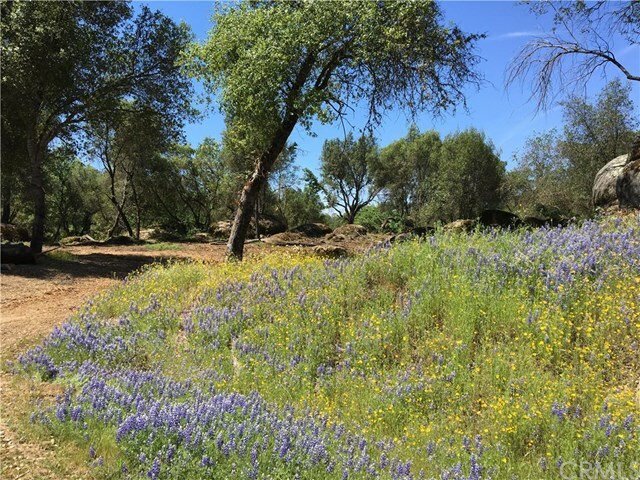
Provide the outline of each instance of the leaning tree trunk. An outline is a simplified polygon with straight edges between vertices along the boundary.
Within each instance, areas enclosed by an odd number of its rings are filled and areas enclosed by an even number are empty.
[[[299,116],[295,113],[290,113],[286,118],[273,140],[269,149],[259,157],[253,173],[243,188],[240,198],[227,246],[227,258],[231,260],[242,260],[245,240],[250,223],[258,197],[277,158],[284,148],[285,144],[297,122]]]
[[[274,134],[271,144],[259,157],[256,163],[254,171],[243,189],[227,246],[227,258],[233,260],[242,260],[245,240],[251,217],[261,188],[266,184],[267,178],[277,158],[283,150],[287,141],[299,119],[300,111],[294,106],[303,87],[309,78],[317,58],[315,52],[309,52],[302,64],[285,103],[286,109],[283,118],[278,129]],[[324,90],[327,86],[333,72],[341,58],[336,57],[331,59],[324,67],[313,88],[317,92]]]
[[[237,211],[234,220],[227,246],[227,258],[234,260],[242,260],[245,240],[258,195],[262,186],[266,180],[265,176],[257,168],[245,185],[242,191]]]

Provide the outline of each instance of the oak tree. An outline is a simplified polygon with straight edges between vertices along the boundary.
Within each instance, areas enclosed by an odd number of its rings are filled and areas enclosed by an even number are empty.
[[[11,1],[2,0],[3,41],[0,47],[3,65],[2,95],[14,100],[11,105],[19,104],[13,124],[24,131],[34,206],[34,217],[31,247],[36,253],[41,251],[44,238],[46,212],[44,170],[51,143],[55,140],[69,140],[85,126],[90,115],[104,114],[118,109],[122,99],[133,100],[174,119],[176,124],[192,112],[189,106],[190,84],[182,75],[176,59],[191,37],[187,26],[176,24],[167,17],[144,6],[135,18],[133,7],[125,1],[75,1],[53,2]]]
[[[310,170],[306,170],[306,176],[309,182],[324,194],[327,205],[334,210],[349,224],[354,223],[356,216],[362,208],[370,204],[378,195],[380,188],[375,185],[371,167],[378,163],[379,151],[375,139],[370,135],[363,135],[356,140],[350,132],[344,139],[325,140],[321,155],[321,177],[319,181]]]
[[[313,120],[332,122],[342,117],[357,104],[366,104],[370,125],[378,124],[384,111],[398,106],[413,114],[424,109],[437,112],[464,102],[463,87],[467,82],[479,80],[474,68],[478,60],[473,49],[479,35],[465,33],[453,25],[445,24],[439,6],[433,1],[380,1],[322,2],[305,0],[289,1],[267,0],[223,5],[214,17],[214,25],[206,42],[194,45],[190,54],[192,73],[203,80],[208,91],[218,95],[221,110],[230,121],[227,125],[227,138],[236,139],[253,162],[253,171],[243,187],[228,244],[228,257],[241,259],[246,235],[256,200],[276,160],[296,126],[311,130]]]

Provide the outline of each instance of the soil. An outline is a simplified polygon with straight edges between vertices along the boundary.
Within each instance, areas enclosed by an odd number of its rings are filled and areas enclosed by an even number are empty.
[[[34,408],[35,400],[50,397],[55,398],[55,384],[49,388],[16,379],[10,372],[10,366],[20,354],[41,342],[52,329],[63,322],[90,298],[120,282],[123,278],[147,264],[178,259],[194,259],[215,262],[223,261],[225,249],[224,245],[200,244],[181,244],[177,250],[155,250],[147,246],[73,246],[57,248],[55,254],[42,256],[35,265],[11,265],[8,270],[3,270],[0,279],[0,353],[2,361],[0,376],[0,479],[36,479],[91,478],[91,473],[87,465],[61,465],[58,448],[66,448],[56,444],[53,437],[35,437],[32,432],[27,433],[21,425],[27,421],[29,413],[24,407]],[[250,253],[267,247],[262,244],[247,244],[245,252]],[[45,247],[45,251],[56,247]]]
[[[38,344],[56,326],[61,324],[90,298],[115,285],[128,275],[147,264],[178,259],[196,259],[215,263],[224,260],[225,246],[206,243],[180,244],[178,249],[157,250],[147,245],[131,246],[74,246],[58,247],[55,254],[42,256],[35,265],[12,265],[8,271],[3,269],[0,281],[0,479],[45,479],[92,478],[89,462],[77,465],[65,465],[63,459],[73,457],[60,450],[74,448],[68,445],[59,445],[54,438],[43,432],[38,434],[24,427],[37,400],[53,400],[59,392],[59,386],[26,381],[10,374],[11,365],[21,353]],[[341,241],[339,245],[352,252],[362,251],[375,239],[369,238],[350,241]],[[245,255],[268,250],[287,248],[258,243],[245,245]]]

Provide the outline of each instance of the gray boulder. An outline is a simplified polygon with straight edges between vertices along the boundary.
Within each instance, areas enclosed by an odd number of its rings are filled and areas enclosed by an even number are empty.
[[[616,188],[617,197],[620,208],[640,208],[640,160],[636,160],[625,165],[617,179]]]
[[[618,180],[628,160],[628,154],[617,156],[600,169],[596,175],[592,191],[592,200],[595,207],[607,208],[615,204],[618,200],[617,186]]]
[[[449,223],[444,226],[444,231],[455,232],[472,232],[477,225],[477,220],[467,219],[461,219]]]
[[[307,224],[304,224],[290,230],[293,232],[300,233],[309,237],[319,238],[332,233],[332,229],[326,225],[321,223],[311,223]]]
[[[354,223],[351,223],[337,228],[331,233],[326,236],[327,240],[333,240],[334,238],[337,240],[343,240],[348,239],[352,240],[359,237],[364,237],[367,233],[367,229],[361,225],[358,225]]]

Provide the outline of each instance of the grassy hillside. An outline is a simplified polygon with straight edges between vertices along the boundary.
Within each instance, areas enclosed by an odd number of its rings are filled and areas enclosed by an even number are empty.
[[[571,478],[585,468],[629,476],[640,473],[640,216],[560,229],[463,235],[439,234],[420,242],[374,247],[364,256],[335,261],[292,255],[270,255],[238,264],[212,265],[190,263],[147,269],[86,306],[85,310],[20,359],[14,370],[27,378],[64,385],[65,391],[56,401],[33,408],[34,428],[44,428],[62,442],[76,442],[98,478],[339,478],[448,478],[452,479]]]

